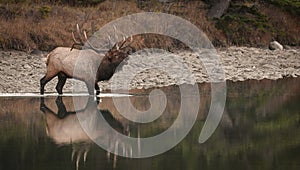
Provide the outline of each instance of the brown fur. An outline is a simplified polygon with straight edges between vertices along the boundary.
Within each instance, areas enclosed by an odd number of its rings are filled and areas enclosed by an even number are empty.
[[[115,50],[111,50],[106,53],[106,55],[97,53],[93,50],[89,49],[84,50],[80,50],[74,49],[70,51],[71,48],[63,47],[58,47],[49,53],[46,60],[47,68],[47,72],[45,76],[40,80],[40,93],[44,95],[44,86],[51,80],[58,75],[58,81],[56,89],[59,94],[62,94],[62,89],[65,83],[67,78],[74,78],[85,82],[87,86],[89,94],[94,94],[94,89],[96,89],[98,95],[99,93],[99,87],[97,83],[99,81],[108,80],[111,78],[119,64],[128,56],[127,53],[123,53]]]

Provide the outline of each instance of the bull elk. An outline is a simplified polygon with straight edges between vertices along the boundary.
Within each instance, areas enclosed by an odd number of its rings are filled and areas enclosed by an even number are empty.
[[[96,48],[89,42],[85,31],[81,32],[77,23],[77,32],[79,36],[79,40],[77,40],[72,32],[74,43],[71,48],[67,47],[58,47],[49,53],[46,58],[47,71],[45,76],[40,80],[40,94],[44,94],[44,88],[47,83],[57,76],[58,78],[58,82],[56,86],[56,91],[60,94],[62,94],[62,89],[66,82],[67,78],[72,78],[83,81],[87,85],[88,93],[93,96],[95,88],[96,94],[100,94],[100,89],[97,83],[100,81],[109,80],[113,75],[119,65],[124,59],[128,57],[127,53],[121,50],[125,48],[132,42],[132,37],[123,38],[123,41],[116,43],[110,50],[98,49]],[[80,50],[72,48],[76,45],[85,45],[85,40],[90,48]]]

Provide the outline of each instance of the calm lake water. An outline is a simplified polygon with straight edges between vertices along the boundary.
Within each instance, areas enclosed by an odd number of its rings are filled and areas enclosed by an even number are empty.
[[[151,170],[163,169],[251,169],[300,169],[300,78],[287,78],[282,80],[274,81],[269,80],[237,82],[227,82],[227,97],[226,104],[222,119],[218,127],[211,137],[205,143],[199,144],[198,138],[207,116],[210,105],[210,84],[199,84],[199,90],[201,97],[198,117],[190,132],[178,145],[164,153],[154,157],[139,159],[127,158],[108,153],[92,141],[84,132],[77,118],[80,114],[85,120],[93,116],[85,106],[88,101],[88,97],[45,97],[42,106],[40,97],[0,97],[0,169],[21,169],[28,170],[43,169],[47,170],[68,169],[136,169]],[[180,107],[180,95],[178,87],[167,87],[159,89],[165,93],[168,100],[162,115],[150,123],[140,124],[129,121],[120,114],[114,104],[112,98],[108,97],[102,98],[97,108],[110,126],[120,133],[134,137],[150,137],[161,133],[167,130],[177,118]],[[130,100],[133,106],[140,111],[148,110],[151,106],[148,99],[150,90],[136,90]],[[108,138],[113,135],[110,130],[102,126],[103,122],[97,119],[95,131],[91,132],[99,138]],[[73,104],[75,100],[81,101],[83,109],[75,114]],[[182,112],[189,113],[189,107]],[[114,145],[116,141],[112,140],[110,144]],[[126,153],[131,151],[126,147]],[[138,146],[129,146],[135,148]]]

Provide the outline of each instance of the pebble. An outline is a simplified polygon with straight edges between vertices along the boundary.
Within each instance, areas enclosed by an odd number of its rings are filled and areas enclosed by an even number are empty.
[[[23,67],[23,68],[29,70],[33,68],[29,65],[29,64],[25,64]]]
[[[157,61],[155,56],[148,56],[146,60],[144,56],[131,56],[128,61],[128,65],[126,65],[114,75],[121,79],[116,84],[121,87],[123,80],[129,76],[134,76],[130,83],[130,88],[148,88],[162,86],[166,86],[174,84],[181,84],[190,80],[194,77],[198,83],[207,82],[211,80],[206,70],[213,70],[217,73],[222,73],[221,67],[224,71],[226,80],[239,81],[243,81],[249,79],[261,79],[265,78],[272,79],[277,79],[288,76],[293,77],[300,76],[300,49],[292,49],[280,51],[272,51],[265,49],[242,47],[233,47],[223,50],[217,50],[220,57],[221,64],[218,69],[214,69],[217,65],[212,58],[199,56],[190,52],[180,52],[175,56],[182,58],[178,60],[162,59]],[[30,55],[26,53],[17,51],[12,51],[8,52],[0,51],[0,76],[1,85],[0,92],[35,92],[39,90],[39,81],[44,75],[46,71],[46,66],[43,57]],[[46,92],[55,92],[57,78],[55,78],[46,85]],[[63,91],[71,92],[73,87],[73,82],[77,83],[80,81],[71,81],[68,79]],[[102,89],[110,89],[112,80],[98,83]],[[187,67],[193,75],[192,77],[182,69]],[[143,69],[144,67],[157,68],[159,65],[160,70],[154,69]],[[199,53],[204,55],[210,53],[208,50]],[[142,71],[138,73],[133,71],[138,69]],[[219,77],[214,77],[213,80],[221,78]],[[202,63],[206,63],[207,69]],[[181,66],[184,61],[184,67]]]

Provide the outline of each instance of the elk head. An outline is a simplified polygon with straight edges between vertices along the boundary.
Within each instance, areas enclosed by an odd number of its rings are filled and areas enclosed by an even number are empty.
[[[74,34],[72,31],[72,35],[74,43],[73,44],[71,50],[77,45],[84,46],[86,42],[88,44],[89,48],[93,49],[95,52],[100,53],[105,53],[104,62],[106,58],[112,65],[116,66],[120,64],[123,60],[127,58],[130,53],[131,49],[130,50],[126,50],[127,47],[133,42],[133,38],[132,36],[128,37],[124,37],[123,35],[123,40],[120,42],[115,43],[113,47],[110,49],[103,49],[95,48],[90,42],[87,37],[86,31],[85,30],[81,31],[78,24],[76,25],[76,29],[78,36],[79,40],[76,39]],[[111,40],[109,35],[108,38],[111,45]],[[116,27],[114,27],[115,33],[116,31]]]
[[[124,36],[123,41],[117,43],[105,54],[105,58],[107,58],[109,62],[111,62],[112,65],[119,65],[123,60],[127,58],[130,53],[130,50],[126,50],[126,49],[133,41],[132,35],[131,37],[125,38]]]

